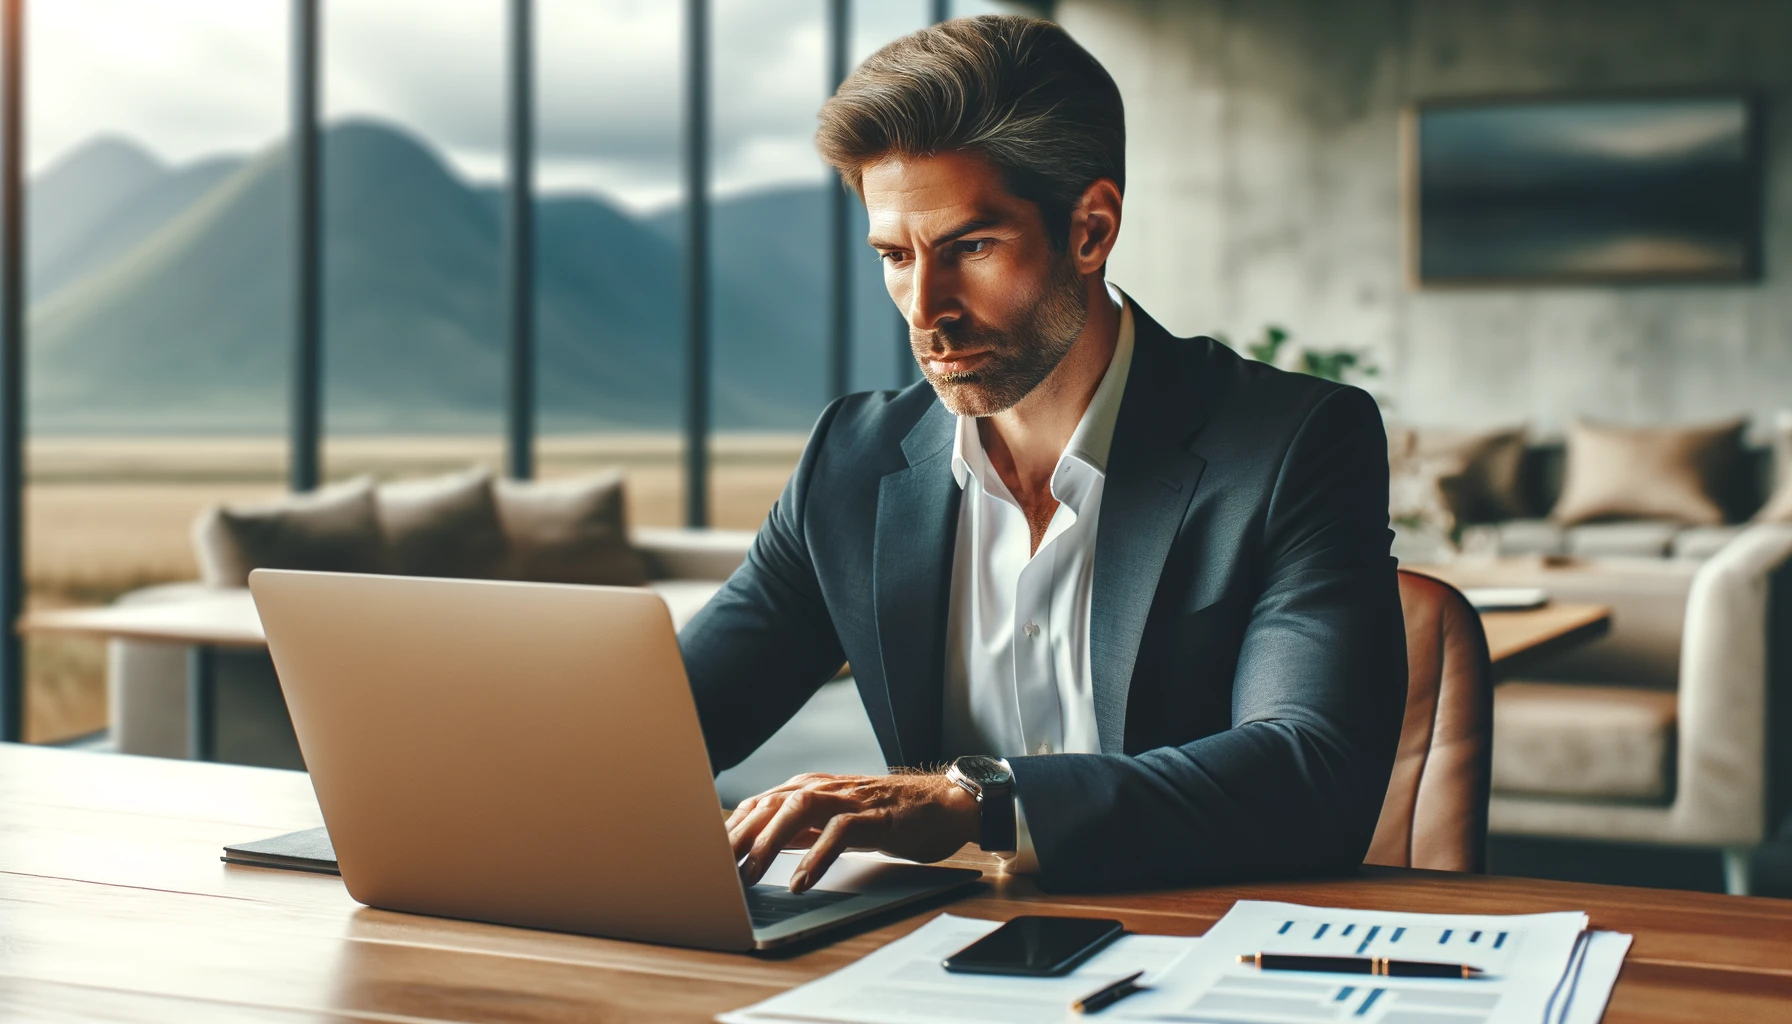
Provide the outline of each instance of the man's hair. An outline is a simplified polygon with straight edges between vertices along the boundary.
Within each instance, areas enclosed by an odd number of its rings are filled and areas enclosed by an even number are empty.
[[[1061,252],[1067,247],[1071,213],[1089,184],[1106,177],[1124,190],[1125,131],[1122,100],[1115,82],[1102,66],[1058,25],[1035,18],[990,15],[947,21],[891,42],[865,60],[821,109],[817,141],[819,152],[861,194],[863,166],[888,156],[921,156],[954,151],[979,153],[1002,172],[1010,192],[1039,206],[1051,244]]]

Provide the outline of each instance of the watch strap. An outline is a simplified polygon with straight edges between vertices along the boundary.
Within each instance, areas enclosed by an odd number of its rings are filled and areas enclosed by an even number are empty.
[[[985,852],[1013,853],[1017,848],[1017,829],[1014,793],[1011,785],[994,791],[986,790],[979,798],[981,822],[979,845]]]
[[[981,756],[960,758],[946,774],[958,785],[975,796],[979,805],[979,846],[987,852],[1010,853],[1017,851],[1017,816],[1014,798],[1012,770],[1005,760]],[[1006,780],[998,785],[983,785],[974,779],[975,770],[967,772],[964,765],[969,761],[987,762],[992,760],[1001,767]]]

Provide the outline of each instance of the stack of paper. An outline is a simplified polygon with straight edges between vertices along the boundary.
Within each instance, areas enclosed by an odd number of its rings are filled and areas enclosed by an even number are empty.
[[[1587,915],[1575,912],[1528,915],[1439,915],[1317,908],[1285,903],[1241,901],[1202,939],[1202,948],[1170,982],[1128,999],[1108,1012],[1115,1018],[1227,1022],[1362,1021],[1372,1024],[1503,1024],[1507,1022],[1580,1024],[1599,1021],[1631,937],[1587,931]],[[1261,952],[1318,956],[1366,957],[1469,965],[1485,972],[1472,979],[1391,977],[1261,970],[1236,958]]]
[[[1586,930],[1587,916],[1574,912],[1530,915],[1437,915],[1316,908],[1284,903],[1241,901],[1201,939],[1128,934],[1065,977],[1046,979],[946,973],[939,962],[992,930],[1001,923],[941,915],[910,935],[827,977],[718,1019],[726,1024],[772,1024],[795,1021],[852,1024],[931,1024],[938,1021],[1003,1024],[1084,1019],[1070,1009],[1072,1002],[1125,975],[1144,969],[1145,989],[1099,1014],[1113,1020],[1273,1024],[1323,1022],[1375,1024],[1594,1024],[1601,1018],[1631,936]],[[1439,979],[1261,970],[1236,958],[1260,952],[1461,963],[1486,972],[1472,979]]]

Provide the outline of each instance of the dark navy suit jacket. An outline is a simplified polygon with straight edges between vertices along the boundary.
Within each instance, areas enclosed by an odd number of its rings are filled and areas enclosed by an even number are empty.
[[[1135,306],[1135,350],[1112,445],[1096,543],[1091,612],[1092,685],[1102,752],[1009,758],[1039,859],[1041,886],[1052,889],[1153,887],[1348,869],[1361,861],[1379,815],[1403,718],[1406,672],[1402,619],[1388,526],[1388,470],[1384,429],[1374,401],[1361,390],[1245,360],[1211,338],[1175,339]],[[903,391],[849,395],[829,405],[742,567],[679,636],[714,769],[739,763],[782,725],[847,660],[888,763],[922,768],[940,762],[948,591],[961,493],[950,469],[955,421],[924,381]]]

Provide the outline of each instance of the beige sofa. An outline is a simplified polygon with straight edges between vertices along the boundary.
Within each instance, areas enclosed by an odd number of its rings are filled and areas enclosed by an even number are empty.
[[[1748,528],[1689,576],[1681,629],[1664,629],[1654,640],[1678,637],[1677,676],[1673,689],[1532,683],[1496,702],[1494,796],[1489,821],[1496,832],[1708,847],[1724,850],[1727,888],[1746,893],[1748,858],[1788,810],[1784,716],[1792,687],[1785,645],[1792,637],[1792,524]]]
[[[1495,834],[1698,847],[1722,852],[1728,889],[1746,892],[1751,851],[1771,836],[1792,805],[1786,774],[1792,740],[1786,707],[1792,703],[1792,523],[1748,522],[1783,482],[1785,455],[1749,448],[1720,496],[1731,522],[1687,527],[1668,519],[1616,519],[1563,525],[1547,516],[1564,490],[1566,454],[1561,445],[1530,445],[1523,452],[1521,515],[1462,525],[1463,554],[1436,569],[1457,586],[1538,586],[1557,601],[1597,603],[1612,608],[1611,632],[1603,638],[1525,669],[1525,675],[1497,686],[1490,830]],[[1413,561],[1431,561],[1438,549],[1407,542]]]
[[[1749,858],[1792,807],[1792,524],[1749,526],[1708,560],[1610,559],[1555,566],[1517,562],[1447,566],[1442,573],[1459,585],[1537,585],[1560,601],[1604,603],[1613,609],[1610,634],[1497,687],[1490,831],[1496,834],[1700,847],[1723,852],[1727,889],[1747,892]]]
[[[403,503],[414,514],[435,499],[447,509],[435,525],[461,537],[499,529],[483,549],[497,561],[478,574],[572,582],[608,582],[601,576],[569,579],[565,567],[594,562],[614,573],[617,558],[591,559],[594,546],[609,545],[624,562],[623,577],[656,592],[666,603],[677,626],[696,613],[743,560],[754,532],[660,528],[627,529],[621,518],[621,480],[613,474],[541,485],[494,482],[478,473],[376,486],[361,484],[380,511]],[[114,639],[108,649],[108,684],[112,740],[119,752],[172,757],[186,756],[187,647],[177,644]],[[264,651],[217,652],[217,751],[221,761],[298,769],[302,763],[271,663]],[[195,526],[195,548],[206,579],[145,588],[120,597],[120,603],[164,602],[240,589],[241,577],[281,546],[267,541],[266,517],[307,501],[301,497],[250,510],[210,510]],[[303,550],[277,550],[277,563],[288,568],[339,568],[343,549],[342,508],[358,499],[338,495],[322,564],[307,566]],[[389,549],[406,540],[406,525],[387,517],[379,524],[358,523],[349,532],[374,530],[373,551],[390,570]],[[401,567],[421,575],[459,575],[451,557],[434,567],[413,557]],[[229,536],[233,530],[240,537],[259,538],[260,551],[247,550]],[[483,514],[489,522],[469,524]],[[533,514],[512,515],[520,507]]]

